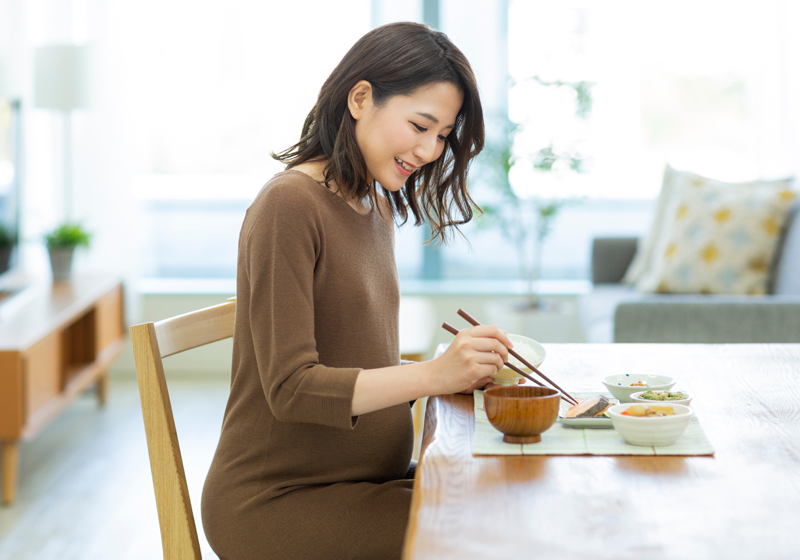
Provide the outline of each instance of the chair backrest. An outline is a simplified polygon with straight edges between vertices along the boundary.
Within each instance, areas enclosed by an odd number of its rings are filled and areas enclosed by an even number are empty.
[[[202,559],[168,392],[162,362],[164,357],[233,336],[236,300],[232,297],[227,303],[203,309],[154,323],[144,323],[130,328],[135,363],[158,513],[164,560]]]

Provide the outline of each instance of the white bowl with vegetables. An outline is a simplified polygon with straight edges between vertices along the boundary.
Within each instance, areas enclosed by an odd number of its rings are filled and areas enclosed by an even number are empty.
[[[628,403],[613,406],[608,410],[614,428],[628,444],[640,446],[652,446],[656,447],[673,445],[685,431],[690,421],[693,412],[688,406],[669,403],[649,404]]]
[[[673,387],[675,381],[672,377],[652,374],[618,374],[606,377],[602,381],[610,393],[622,403],[632,402],[631,395],[637,392],[651,390],[667,391]]]
[[[663,391],[650,389],[646,391],[642,391],[631,394],[631,401],[636,403],[655,404],[679,404],[689,406],[692,399],[691,395],[685,391]]]

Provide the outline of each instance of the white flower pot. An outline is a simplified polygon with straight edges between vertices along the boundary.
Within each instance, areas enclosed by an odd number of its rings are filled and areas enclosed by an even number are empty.
[[[71,273],[72,262],[74,251],[74,247],[69,248],[49,249],[50,260],[53,276],[53,280],[57,282],[69,280]]]

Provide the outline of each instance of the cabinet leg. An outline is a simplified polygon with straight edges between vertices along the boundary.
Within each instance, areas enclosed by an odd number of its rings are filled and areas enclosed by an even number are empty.
[[[17,480],[18,464],[19,466],[18,443],[16,440],[3,440],[0,444],[0,462],[2,470],[3,503],[9,505],[14,503]]]
[[[108,371],[104,371],[98,379],[97,384],[97,391],[98,403],[102,406],[106,404],[107,395],[108,377]]]

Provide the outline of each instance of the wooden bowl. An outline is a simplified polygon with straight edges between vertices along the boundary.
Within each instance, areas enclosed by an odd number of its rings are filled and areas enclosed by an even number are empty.
[[[484,407],[488,418],[492,426],[504,434],[503,442],[519,444],[536,443],[541,441],[541,434],[550,428],[556,421],[559,409],[560,393],[553,389],[535,386],[509,386],[507,387],[496,387],[486,390],[484,394]]]

